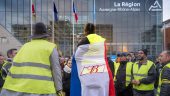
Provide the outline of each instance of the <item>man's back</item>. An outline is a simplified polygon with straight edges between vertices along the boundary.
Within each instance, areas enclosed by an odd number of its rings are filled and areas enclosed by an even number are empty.
[[[52,77],[50,61],[49,59],[52,52],[55,47],[55,44],[50,43],[45,40],[32,40],[31,42],[27,43],[20,49],[18,53],[15,57],[13,61],[13,65],[10,70],[10,72],[6,79],[6,81],[3,88],[11,90],[20,92],[33,93],[42,94],[55,93],[54,83]],[[47,84],[49,86],[45,89],[42,87],[46,87]]]

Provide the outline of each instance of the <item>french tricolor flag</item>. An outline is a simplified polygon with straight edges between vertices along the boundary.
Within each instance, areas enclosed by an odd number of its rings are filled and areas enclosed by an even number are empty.
[[[90,44],[80,45],[76,51],[75,55],[73,56],[72,63],[71,81],[70,96],[115,96],[115,91],[113,79],[111,71],[109,67],[106,55],[106,51],[103,50],[106,50],[106,44],[103,42],[98,42],[100,43]]]
[[[77,24],[78,18],[78,17],[74,3],[74,0],[73,2],[73,6],[72,4],[73,8],[73,11],[76,22]]]

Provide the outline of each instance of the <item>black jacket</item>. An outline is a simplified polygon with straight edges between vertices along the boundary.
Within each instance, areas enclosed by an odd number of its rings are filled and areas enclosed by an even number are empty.
[[[1,76],[4,78],[6,78],[6,77],[8,73],[10,68],[11,68],[12,64],[13,63],[9,62],[7,63],[4,65],[3,65],[1,70],[2,72]]]
[[[66,73],[64,70],[63,72],[63,91],[66,92],[70,92],[70,83],[71,73]]]
[[[120,65],[117,71],[116,78],[115,86],[116,88],[116,96],[133,96],[132,87],[132,86],[130,83],[129,86],[126,86],[126,69],[127,63],[125,60],[124,62],[120,62]]]
[[[107,57],[108,63],[111,71],[112,73],[113,78],[114,76],[114,62],[109,58],[111,57]]]
[[[79,41],[77,47],[81,45],[87,44],[91,44],[90,43],[87,37],[85,37]]]
[[[125,90],[126,86],[125,84],[126,82],[126,66],[127,62],[122,62],[124,63],[120,62],[120,65],[117,71],[116,78],[115,86],[117,91],[121,91]]]

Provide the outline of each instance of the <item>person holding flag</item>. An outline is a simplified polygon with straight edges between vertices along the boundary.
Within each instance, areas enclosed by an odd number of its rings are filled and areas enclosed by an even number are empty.
[[[73,56],[72,63],[71,82],[70,96],[115,96],[115,92],[113,79],[112,74],[109,67],[106,55],[106,48],[105,39],[102,37],[96,34],[95,33],[95,28],[94,24],[90,23],[87,23],[84,30],[85,37],[78,43],[78,47],[74,55]]]

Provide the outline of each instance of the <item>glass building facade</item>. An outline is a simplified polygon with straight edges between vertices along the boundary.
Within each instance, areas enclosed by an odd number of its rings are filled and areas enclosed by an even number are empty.
[[[31,0],[4,0],[0,0],[0,24],[6,28],[12,34],[23,43],[30,41],[27,37],[31,35],[31,21],[34,25],[37,22],[43,22],[47,25],[49,33],[53,28],[53,1],[55,4],[58,11],[58,21],[54,23],[55,35],[55,41],[58,45],[64,56],[71,56],[73,53],[73,44],[75,49],[80,36],[83,32],[84,25],[88,22],[96,24],[96,33],[101,35],[107,39],[107,45],[109,49],[108,55],[115,54],[119,52],[127,52],[136,51],[140,49],[145,48],[149,50],[149,55],[154,56],[158,54],[162,51],[162,36],[161,32],[162,18],[162,0],[74,0],[75,5],[77,13],[79,18],[77,23],[75,22],[74,17],[72,10],[72,0],[33,0],[32,1],[35,7],[35,16],[31,16]]]

